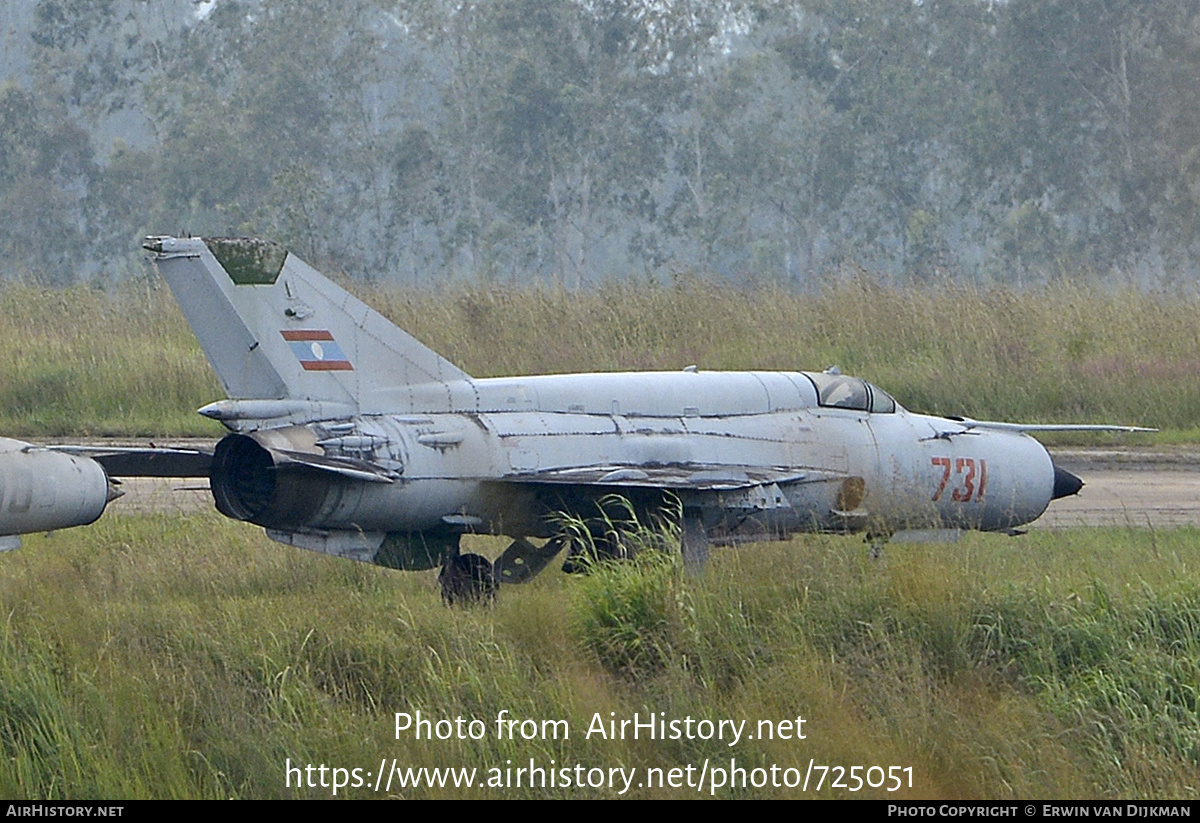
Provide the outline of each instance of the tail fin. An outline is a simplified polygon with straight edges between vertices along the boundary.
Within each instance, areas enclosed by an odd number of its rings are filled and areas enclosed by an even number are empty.
[[[253,239],[149,237],[143,245],[153,256],[229,397],[235,400],[282,400],[307,401],[369,413],[379,411],[449,411],[469,376],[275,243]]]

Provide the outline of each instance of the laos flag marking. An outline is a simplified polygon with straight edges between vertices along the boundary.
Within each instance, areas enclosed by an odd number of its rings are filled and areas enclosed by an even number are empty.
[[[353,366],[347,358],[329,330],[281,330],[281,334],[306,371],[344,371],[353,370]]]

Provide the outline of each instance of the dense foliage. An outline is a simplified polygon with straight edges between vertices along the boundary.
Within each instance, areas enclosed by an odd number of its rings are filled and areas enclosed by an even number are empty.
[[[860,265],[894,278],[952,277],[1003,282],[1040,278],[1062,266],[1128,273],[1142,282],[1181,280],[1197,273],[1200,174],[1200,8],[1188,0],[1014,0],[1004,3],[951,0],[519,0],[322,0],[41,0],[5,7],[0,105],[0,273],[63,282],[125,274],[138,265],[137,242],[144,233],[257,233],[285,241],[315,263],[335,263],[353,275],[410,281],[451,276],[582,280],[685,269],[803,284],[838,265]]]

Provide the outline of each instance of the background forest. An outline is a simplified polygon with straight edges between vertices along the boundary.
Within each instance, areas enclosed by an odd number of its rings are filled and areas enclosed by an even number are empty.
[[[123,278],[142,270],[137,242],[145,233],[258,234],[282,241],[315,264],[373,280],[405,284],[452,279],[552,280],[568,286],[616,277],[692,272],[802,286],[834,268],[865,269],[894,282],[949,278],[980,284],[1045,281],[1069,272],[1158,288],[1191,283],[1200,271],[1200,9],[1193,0],[910,0],[131,0],[33,0],[0,4],[0,276],[54,284]]]

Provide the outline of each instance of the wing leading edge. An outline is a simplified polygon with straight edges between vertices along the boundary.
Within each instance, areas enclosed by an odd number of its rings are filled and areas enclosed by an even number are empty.
[[[1014,423],[990,421],[980,421],[969,418],[946,418],[969,429],[978,429],[1019,433],[1038,432],[1110,432],[1117,433],[1158,432],[1156,428],[1102,424],[1058,424]]]

